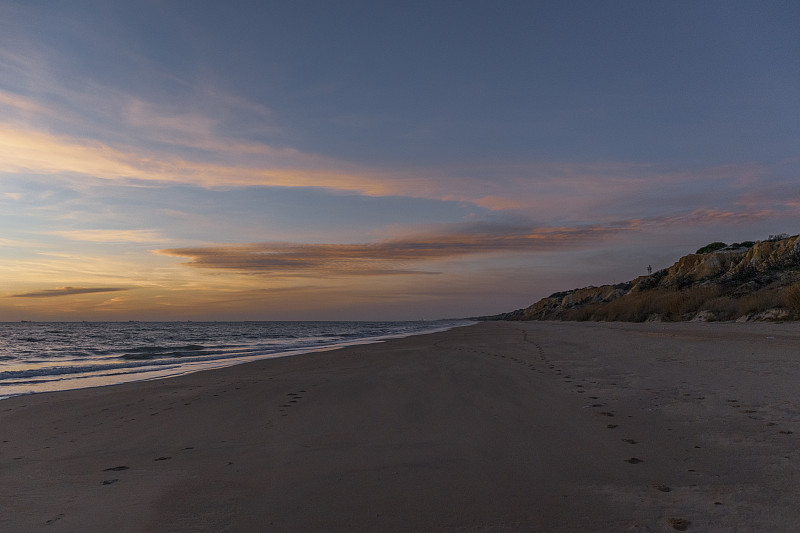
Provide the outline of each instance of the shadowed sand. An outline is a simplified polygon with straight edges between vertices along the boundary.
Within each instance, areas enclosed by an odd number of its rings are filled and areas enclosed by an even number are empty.
[[[794,531],[800,520],[800,445],[800,354],[800,324],[604,324],[600,323],[491,323],[341,350],[263,361],[164,380],[14,398],[0,402],[0,531],[187,531]]]

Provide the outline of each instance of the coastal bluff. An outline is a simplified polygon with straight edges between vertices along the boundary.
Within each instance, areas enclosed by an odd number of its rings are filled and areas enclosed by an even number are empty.
[[[587,287],[554,293],[526,308],[489,318],[503,320],[554,320],[643,322],[648,321],[729,321],[800,320],[800,236],[777,235],[763,241],[732,244],[714,243],[681,258],[668,268],[618,284]]]

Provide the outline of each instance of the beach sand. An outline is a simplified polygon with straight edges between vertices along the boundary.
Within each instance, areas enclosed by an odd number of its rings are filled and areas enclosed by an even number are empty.
[[[443,332],[326,352],[268,360],[161,380],[0,400],[0,531],[105,532],[298,531],[797,531],[800,523],[800,394],[800,324],[607,323],[493,322]]]

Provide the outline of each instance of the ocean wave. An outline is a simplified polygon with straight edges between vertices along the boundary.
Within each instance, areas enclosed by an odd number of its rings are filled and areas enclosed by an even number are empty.
[[[145,346],[131,349],[128,353],[122,354],[120,358],[132,360],[147,360],[159,358],[175,357],[178,358],[196,355],[200,352],[207,350],[206,346],[194,344],[174,347],[152,346]]]
[[[75,323],[57,325],[0,323],[0,385],[3,396],[86,386],[97,381],[83,378],[105,378],[102,385],[173,375],[263,358],[302,353],[446,329],[468,324],[462,320],[436,322],[373,322],[365,323],[343,322],[255,322],[221,323]],[[45,341],[32,343],[28,339],[41,339]]]
[[[84,375],[73,375],[75,374],[64,375],[64,377],[73,380],[110,377],[117,376],[125,376],[152,372],[156,369],[150,367],[135,369],[130,369],[120,372],[99,372],[90,370],[86,370]],[[52,375],[52,379],[35,379],[4,381],[0,380],[0,390],[2,387],[28,385],[49,384],[59,379],[60,374]],[[179,365],[173,364],[171,366],[167,365],[156,370],[168,370],[174,368],[178,368]],[[46,374],[41,377],[46,377]]]

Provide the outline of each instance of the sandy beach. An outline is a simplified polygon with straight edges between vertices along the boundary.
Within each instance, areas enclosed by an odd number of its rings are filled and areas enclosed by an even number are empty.
[[[23,396],[0,401],[0,531],[102,532],[343,531],[796,531],[800,520],[800,395],[800,324],[489,322],[454,330],[319,353],[268,360],[168,379],[91,389]]]

